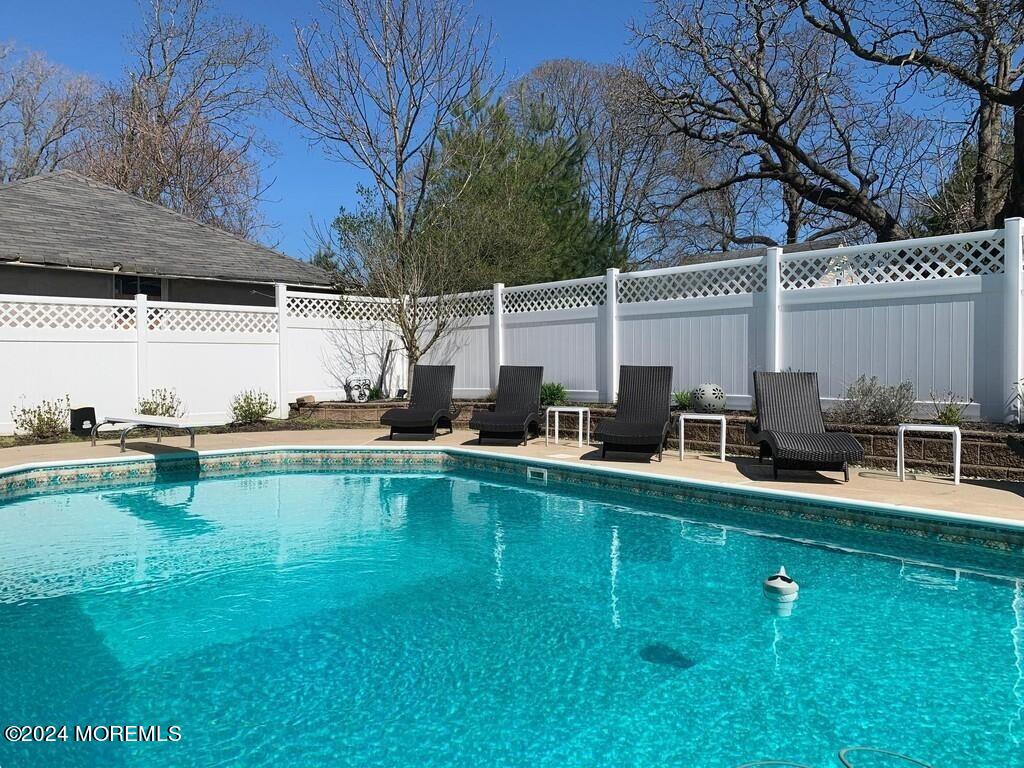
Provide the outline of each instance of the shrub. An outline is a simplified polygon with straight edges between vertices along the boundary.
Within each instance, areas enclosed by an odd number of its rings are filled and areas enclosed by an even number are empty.
[[[138,413],[145,415],[168,417],[182,417],[185,413],[184,403],[173,389],[158,388],[151,391],[148,397],[140,399],[138,405]]]
[[[368,400],[371,401],[380,400],[384,397],[382,388],[378,386],[374,385],[369,391],[368,396]]]
[[[258,390],[244,390],[233,398],[231,402],[231,407],[233,422],[241,424],[253,424],[261,421],[275,411],[276,405],[275,401],[265,392]]]
[[[11,412],[16,431],[28,434],[37,439],[50,439],[59,437],[68,432],[70,428],[70,397],[66,394],[63,399],[49,400],[43,400],[38,405],[27,407],[14,407]]]
[[[831,412],[832,418],[849,423],[876,425],[895,425],[909,420],[912,415],[915,399],[913,383],[907,380],[897,385],[882,385],[876,376],[869,377],[862,375],[848,387],[845,401],[835,407]]]
[[[945,395],[940,396],[933,392],[929,393],[936,413],[935,420],[941,425],[958,426],[962,424],[965,411],[974,401],[969,398],[966,402],[961,400],[959,394],[949,390]]]
[[[542,407],[564,405],[568,400],[567,389],[560,383],[552,382],[542,384],[540,396],[540,402]]]
[[[676,406],[680,409],[686,411],[691,410],[692,406],[693,398],[691,391],[680,391],[673,393],[673,399]]]

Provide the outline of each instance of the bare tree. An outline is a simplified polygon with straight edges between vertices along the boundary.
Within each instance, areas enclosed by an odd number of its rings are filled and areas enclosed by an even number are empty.
[[[315,24],[295,30],[296,53],[289,69],[276,73],[277,104],[282,113],[305,131],[312,142],[322,148],[328,156],[363,168],[370,172],[400,246],[416,228],[426,196],[440,132],[452,122],[455,113],[476,91],[488,89],[491,31],[478,19],[470,18],[458,0],[323,0],[321,7],[327,25]]]
[[[905,235],[903,220],[912,192],[906,186],[909,173],[928,144],[926,127],[901,111],[891,98],[871,100],[857,88],[856,74],[843,57],[843,48],[830,36],[794,22],[793,6],[768,0],[756,0],[739,7],[723,2],[657,0],[651,20],[637,32],[642,46],[637,64],[647,80],[649,106],[680,136],[704,146],[731,163],[712,179],[682,191],[675,205],[684,205],[694,198],[750,182],[773,183],[791,191],[812,208],[834,221],[823,228],[848,227],[851,220],[865,225],[882,241]],[[780,196],[786,206],[778,208],[780,217],[793,218],[793,201]],[[787,226],[787,240],[795,233]]]
[[[456,0],[322,0],[323,22],[295,28],[296,53],[288,68],[275,72],[276,104],[327,156],[365,169],[370,175],[384,215],[367,218],[352,235],[341,267],[351,278],[354,274],[370,293],[389,299],[391,319],[397,327],[411,368],[448,331],[452,319],[451,294],[466,283],[443,202],[427,198],[439,159],[438,144],[442,132],[451,125],[460,107],[490,91],[491,30]]]
[[[1003,217],[1024,215],[1024,60],[1020,57],[1024,39],[1024,5],[1017,0],[986,0],[982,2],[964,2],[960,0],[892,0],[883,4],[854,0],[799,0],[806,20],[815,28],[843,43],[854,55],[869,62],[894,68],[906,78],[918,76],[947,86],[946,96],[969,94],[974,100],[972,127],[977,149],[973,175],[974,203],[970,222],[972,228],[992,227]],[[1012,112],[1013,134],[1013,161],[1009,170],[1005,166],[1002,131],[1006,107]]]
[[[250,238],[259,231],[262,221],[258,210],[261,196],[260,168],[262,144],[251,122],[265,100],[264,71],[272,40],[265,29],[242,20],[215,16],[212,0],[151,0],[144,24],[133,40],[132,60],[122,81],[106,88],[95,114],[88,143],[82,155],[81,169],[89,175],[152,202],[161,203],[192,217]]]
[[[95,86],[87,77],[71,75],[39,54],[19,52],[11,45],[0,45],[0,182],[7,182],[60,168],[77,152],[77,144],[88,117]]]

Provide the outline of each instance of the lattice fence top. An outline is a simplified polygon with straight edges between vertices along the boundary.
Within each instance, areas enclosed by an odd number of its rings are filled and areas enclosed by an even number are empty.
[[[504,312],[508,314],[582,308],[603,305],[606,299],[605,285],[602,279],[590,281],[538,286],[534,287],[527,286],[506,289],[503,301]]]
[[[287,304],[288,317],[307,319],[352,320],[363,321],[381,321],[391,317],[388,302],[355,296],[327,296],[321,297],[298,296],[289,296]]]
[[[155,332],[226,333],[265,334],[274,334],[277,330],[277,313],[266,312],[177,308],[165,308],[150,306],[148,310],[148,328]]]
[[[109,330],[126,331],[135,329],[135,305],[108,306],[88,304],[19,302],[3,301],[0,305],[0,328],[56,329],[77,330]]]
[[[468,318],[491,315],[494,309],[492,292],[475,292],[448,297],[439,302],[432,299],[424,299],[417,304],[416,308],[420,314],[420,318],[429,321],[435,320],[439,314],[444,313],[453,318]]]
[[[765,291],[766,277],[764,263],[749,263],[735,266],[721,266],[709,269],[673,272],[661,272],[649,275],[640,272],[621,274],[618,286],[618,303],[636,303],[678,299],[697,298],[754,293]]]
[[[1004,249],[1002,235],[943,242],[880,244],[876,247],[806,253],[794,258],[787,258],[781,263],[780,278],[784,290],[798,290],[839,285],[863,285],[937,279],[1002,273],[1004,268]]]

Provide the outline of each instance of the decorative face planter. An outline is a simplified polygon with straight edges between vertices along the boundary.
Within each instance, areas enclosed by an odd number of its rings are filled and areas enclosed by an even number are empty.
[[[359,373],[361,374],[354,374],[346,379],[345,386],[347,397],[350,402],[356,402],[363,403],[369,400],[372,383],[368,375]]]
[[[701,385],[693,391],[693,405],[696,411],[702,413],[719,413],[725,410],[726,402],[726,397],[724,391],[719,385],[707,383]]]

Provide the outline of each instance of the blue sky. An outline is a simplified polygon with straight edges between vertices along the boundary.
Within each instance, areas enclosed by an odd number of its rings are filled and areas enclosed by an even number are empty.
[[[646,12],[642,0],[522,0],[518,2],[480,0],[473,6],[478,14],[493,21],[497,38],[496,57],[509,78],[522,74],[546,59],[568,57],[600,62],[613,62],[624,56],[629,37],[628,22]],[[36,0],[0,0],[0,39],[44,52],[50,59],[70,69],[103,80],[116,78],[125,60],[124,38],[141,17],[134,0]],[[267,169],[266,179],[273,182],[264,209],[269,222],[278,225],[265,237],[291,256],[308,256],[307,238],[310,216],[321,222],[331,218],[340,205],[355,203],[355,186],[366,178],[355,168],[325,159],[315,148],[311,150],[295,129],[276,116],[268,114],[261,126],[279,151]],[[220,6],[225,13],[242,16],[267,27],[278,39],[278,57],[290,49],[293,22],[306,23],[316,12],[318,0],[297,0],[285,3],[262,0],[221,0]]]

